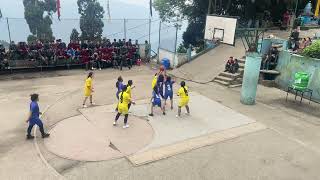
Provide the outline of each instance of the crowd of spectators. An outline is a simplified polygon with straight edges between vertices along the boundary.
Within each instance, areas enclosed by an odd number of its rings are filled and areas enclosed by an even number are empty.
[[[68,45],[59,39],[54,42],[48,42],[44,43],[40,41],[28,44],[24,42],[20,42],[17,44],[11,42],[8,52],[0,46],[0,68],[5,69],[10,68],[8,61],[13,60],[24,60],[35,61],[40,66],[48,66],[67,65],[65,66],[74,65],[85,65],[86,70],[101,69],[108,67],[112,67],[121,69],[125,66],[129,68],[133,65],[141,62],[140,51],[140,46],[137,39],[134,43],[130,38],[128,41],[119,39],[118,42],[115,38],[112,43],[108,38],[100,42],[86,41],[81,42],[77,41],[71,41]],[[146,61],[150,61],[150,54],[151,48],[149,43],[145,40],[145,52]]]

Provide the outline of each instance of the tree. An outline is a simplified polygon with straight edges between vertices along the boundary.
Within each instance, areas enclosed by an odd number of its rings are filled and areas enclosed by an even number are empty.
[[[35,36],[37,39],[45,41],[49,41],[54,40],[52,29],[51,30],[52,21],[51,17],[54,12],[56,12],[56,0],[23,0],[24,8],[24,15],[30,30],[30,31],[34,37]]]
[[[27,38],[27,43],[30,44],[35,43],[36,42],[38,38],[37,37],[33,35],[29,35]]]
[[[104,12],[103,8],[97,0],[79,0],[77,1],[78,7],[78,13],[81,15],[80,20],[81,38],[83,40],[87,40],[92,41],[101,40],[104,24],[102,20],[104,16]]]
[[[71,35],[70,36],[70,41],[78,41],[79,39],[79,32],[74,28],[72,31]]]

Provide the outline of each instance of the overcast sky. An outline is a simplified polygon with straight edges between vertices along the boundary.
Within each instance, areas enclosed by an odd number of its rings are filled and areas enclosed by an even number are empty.
[[[110,0],[110,4],[111,16],[113,18],[149,18],[149,0]],[[5,17],[24,18],[24,13],[23,0],[1,0],[0,6],[3,16]],[[62,18],[78,18],[79,16],[77,12],[77,0],[61,0],[61,14]],[[105,10],[106,11],[107,4],[107,0],[98,0]],[[56,17],[56,15],[53,16]]]

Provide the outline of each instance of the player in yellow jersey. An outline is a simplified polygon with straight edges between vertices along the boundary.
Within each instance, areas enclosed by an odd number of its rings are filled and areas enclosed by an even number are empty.
[[[131,80],[129,80],[127,86],[127,90],[126,91],[130,97],[131,100],[132,96],[131,90],[135,88],[135,86],[133,86],[133,81]],[[128,108],[129,110],[131,106],[131,103],[129,103]]]
[[[158,74],[157,72],[154,76],[153,80],[152,81],[152,90],[153,90],[157,83],[158,78]]]
[[[182,107],[186,107],[186,109],[189,116],[190,114],[190,110],[188,105],[189,101],[189,98],[188,87],[187,87],[185,82],[183,80],[180,84],[181,86],[178,92],[178,96],[180,97],[178,108],[178,113],[177,117],[180,117],[181,115],[181,109]]]
[[[94,105],[93,101],[92,100],[92,94],[94,91],[93,85],[92,83],[94,74],[92,73],[94,72],[90,72],[88,75],[88,76],[85,82],[84,93],[85,98],[83,102],[83,108],[86,108],[87,107],[86,104],[87,99],[90,98],[90,104],[93,105]]]
[[[124,121],[124,125],[123,127],[124,129],[129,127],[128,122],[127,124],[128,120],[129,108],[129,104],[134,104],[136,103],[132,101],[130,96],[127,92],[127,86],[124,85],[122,89],[122,91],[119,95],[118,110],[118,112],[116,116],[115,120],[113,124],[115,127],[117,124],[117,122],[120,116],[123,115],[125,116]]]

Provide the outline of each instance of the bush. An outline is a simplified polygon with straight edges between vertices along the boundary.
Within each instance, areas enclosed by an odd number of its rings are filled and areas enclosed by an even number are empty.
[[[205,49],[204,45],[200,45],[200,46],[196,48],[196,52],[197,54],[205,50]]]
[[[320,59],[320,40],[313,42],[312,44],[304,49],[302,53],[303,56],[307,56],[308,57]]]
[[[180,44],[177,50],[178,53],[187,53],[187,49],[185,48],[183,44]]]

